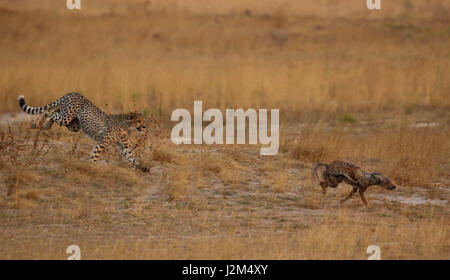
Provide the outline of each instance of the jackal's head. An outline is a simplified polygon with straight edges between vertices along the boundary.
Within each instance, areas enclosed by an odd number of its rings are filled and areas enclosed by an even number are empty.
[[[376,172],[372,172],[371,175],[371,177],[373,185],[378,185],[390,190],[392,190],[396,188],[396,187],[391,181],[389,178],[381,174]]]

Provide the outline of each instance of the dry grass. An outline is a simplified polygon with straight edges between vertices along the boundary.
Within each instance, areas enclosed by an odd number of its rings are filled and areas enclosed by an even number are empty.
[[[411,17],[391,18],[386,13],[384,20],[367,21],[350,16],[348,20],[328,16],[308,19],[300,18],[294,13],[281,12],[277,9],[249,16],[234,14],[196,16],[188,13],[171,12],[146,14],[121,13],[117,15],[90,15],[88,8],[75,15],[67,11],[60,15],[53,11],[29,14],[15,11],[21,8],[8,3],[1,5],[13,10],[1,10],[2,37],[0,41],[3,51],[0,55],[0,61],[3,66],[0,72],[0,96],[3,111],[17,110],[15,96],[21,93],[27,97],[30,104],[46,104],[68,91],[79,90],[108,112],[125,111],[135,109],[166,113],[177,107],[192,108],[194,98],[203,100],[205,108],[235,106],[280,108],[285,116],[290,112],[378,111],[384,108],[402,110],[408,106],[449,107],[449,82],[446,74],[450,69],[448,57],[449,47],[448,21],[432,21],[414,18],[424,4],[414,5]],[[448,7],[446,1],[436,1],[437,5]],[[297,8],[322,5],[304,4]],[[280,25],[280,16],[286,23]],[[60,6],[55,2],[48,1],[54,6]],[[106,5],[112,9],[118,5]],[[369,11],[362,6],[367,16]],[[387,7],[381,14],[390,11]],[[433,6],[427,2],[428,10]]]
[[[292,184],[290,176],[287,170],[290,167],[287,165],[283,167],[278,166],[279,162],[267,162],[264,167],[265,174],[264,175],[264,186],[268,187],[272,191],[276,193],[283,193],[289,190],[289,188]]]
[[[424,188],[413,180],[399,181],[396,174],[406,177],[409,172],[399,168],[390,170],[389,160],[377,160],[392,142],[389,137],[383,138],[373,132],[372,137],[377,140],[368,157],[364,147],[352,153],[346,137],[341,142],[343,148],[329,157],[343,155],[347,151],[362,167],[381,167],[384,173],[395,176],[400,188],[393,192],[375,188],[368,191],[368,198],[373,207],[370,211],[363,208],[361,201],[357,198],[339,206],[337,202],[348,191],[344,185],[323,197],[318,186],[310,180],[309,158],[295,158],[296,148],[305,145],[295,141],[276,157],[260,157],[256,147],[197,149],[166,146],[159,147],[179,155],[176,162],[153,160],[150,175],[131,170],[112,148],[98,165],[87,164],[87,156],[91,148],[87,139],[80,138],[79,158],[64,157],[72,148],[69,144],[56,146],[60,143],[70,143],[70,137],[79,137],[61,128],[54,128],[48,135],[42,134],[35,141],[38,147],[44,143],[51,152],[40,153],[17,178],[8,160],[12,158],[10,152],[17,153],[18,162],[32,152],[32,144],[18,153],[14,145],[2,143],[1,210],[2,258],[66,258],[65,247],[73,243],[82,247],[82,258],[144,258],[165,259],[169,258],[218,259],[294,259],[298,258],[351,259],[366,258],[365,248],[373,243],[382,247],[382,259],[447,258],[450,245],[448,241],[448,192],[444,186],[448,185],[448,171],[444,170],[422,176],[418,180],[430,179]],[[30,139],[28,127],[22,126],[5,132],[5,139],[15,138],[14,143],[27,143]],[[321,145],[326,146],[324,154],[332,153],[336,129]],[[422,158],[412,145],[405,145],[406,152],[410,152],[412,161],[421,164]],[[302,134],[306,143],[313,143],[312,139],[319,139],[318,132]],[[7,193],[8,184],[16,182],[20,178],[15,196]],[[418,195],[424,199],[423,204],[414,205],[407,201]],[[429,147],[429,157],[437,159],[440,151]],[[447,149],[444,138],[435,138],[442,148]],[[353,127],[349,135],[355,134],[361,127]],[[62,133],[58,140],[54,140],[57,133]],[[323,127],[319,135],[325,135]]]
[[[369,169],[374,169],[387,174],[391,174],[392,178],[400,184],[430,186],[436,183],[436,178],[448,173],[448,155],[450,155],[450,142],[445,140],[450,137],[449,129],[423,129],[404,127],[396,129],[383,129],[378,131],[373,128],[348,129],[340,127],[328,129],[303,129],[299,136],[293,137],[286,137],[283,147],[284,151],[289,152],[293,158],[311,163],[316,162],[330,162],[335,159],[345,159],[363,164]],[[370,131],[365,133],[362,129]]]
[[[76,13],[67,11],[59,1],[0,1],[0,103],[0,259],[65,259],[65,248],[74,243],[81,247],[82,258],[128,259],[133,258],[170,259],[365,259],[367,246],[380,245],[382,259],[448,259],[450,250],[448,201],[450,180],[449,78],[450,60],[449,6],[446,0],[387,1],[381,12],[368,11],[360,0],[344,1],[210,1],[126,1],[84,1],[86,6]],[[23,93],[31,105],[46,104],[68,91],[79,90],[107,113],[141,110],[156,119],[161,126],[146,136],[133,137],[142,144],[138,150],[141,159],[152,168],[149,174],[135,171],[120,156],[115,147],[107,148],[97,165],[87,163],[93,142],[86,137],[59,127],[39,132],[18,121],[22,115],[10,116],[8,112],[18,112],[16,96]],[[273,157],[259,156],[259,147],[250,145],[221,146],[187,145],[175,146],[170,143],[170,112],[179,106],[191,110],[195,99],[203,100],[203,108],[280,108],[280,153]],[[349,191],[344,185],[323,195],[311,176],[310,167],[313,162],[329,162],[335,159],[348,159],[368,170],[377,170],[392,178],[400,188],[392,192],[374,187],[366,193],[373,210],[364,209],[358,197],[339,205],[337,201]]]
[[[267,259],[366,259],[369,255],[364,251],[370,244],[377,244],[381,247],[381,259],[419,259],[447,258],[449,249],[447,224],[448,220],[428,214],[422,219],[413,221],[400,217],[370,217],[346,211],[338,211],[337,213],[324,217],[322,223],[313,225],[298,225],[296,230],[287,232],[255,231],[242,232],[240,236],[198,236],[180,239],[164,239],[149,237],[145,239],[120,240],[90,239],[78,238],[74,240],[82,249],[82,259],[88,259]],[[46,252],[45,257],[58,259],[66,258],[65,249],[69,243],[54,239],[20,243],[14,241],[2,244],[2,247],[10,253],[9,258],[20,258],[25,255],[31,258],[42,258],[42,252]],[[429,238],[432,232],[434,238]]]
[[[168,177],[167,188],[168,195],[170,200],[185,200],[191,187],[190,185],[191,183],[189,179],[189,175],[187,171],[186,171],[184,167],[177,167],[169,170],[167,177]]]

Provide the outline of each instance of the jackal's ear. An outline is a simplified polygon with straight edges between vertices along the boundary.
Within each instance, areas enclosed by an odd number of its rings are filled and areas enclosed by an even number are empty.
[[[371,174],[373,178],[374,178],[378,181],[381,182],[384,177],[383,175],[377,172],[372,172]]]

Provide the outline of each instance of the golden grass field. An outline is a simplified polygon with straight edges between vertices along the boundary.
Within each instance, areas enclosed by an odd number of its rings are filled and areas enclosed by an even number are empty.
[[[366,249],[370,244],[381,246],[381,259],[450,259],[450,74],[450,3],[444,0],[384,1],[380,12],[366,9],[364,0],[333,1],[237,0],[156,1],[136,0],[83,1],[81,11],[66,10],[64,1],[0,1],[0,259],[67,259],[66,248],[72,244],[80,245],[82,259],[367,259]],[[18,107],[17,96],[23,94],[32,107],[47,104],[69,91],[79,91],[107,113],[141,111],[158,122],[160,126],[150,126],[148,134],[132,134],[133,140],[145,143],[137,151],[140,159],[151,167],[150,173],[142,173],[129,167],[114,147],[109,147],[98,163],[90,164],[88,159],[94,143],[87,137],[56,125],[48,131],[30,130],[30,119]],[[275,156],[260,156],[258,145],[175,145],[170,142],[170,113],[177,108],[193,110],[193,100],[203,100],[203,108],[280,108],[280,152]],[[373,209],[365,209],[358,196],[342,204],[338,202],[352,187],[344,184],[324,195],[310,173],[313,162],[330,162],[336,159],[350,160],[365,170],[377,170],[390,177],[399,187],[393,191],[371,186],[365,194]]]

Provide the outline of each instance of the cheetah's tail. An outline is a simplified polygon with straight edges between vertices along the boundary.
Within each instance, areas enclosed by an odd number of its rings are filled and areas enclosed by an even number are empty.
[[[37,114],[41,114],[50,108],[53,108],[59,105],[61,99],[59,99],[55,101],[50,104],[44,106],[38,107],[32,107],[27,105],[25,101],[24,96],[20,95],[18,98],[19,104],[22,110],[28,114],[36,115]]]
[[[323,166],[327,168],[328,168],[328,165],[323,163],[319,163],[321,162],[313,164],[312,170],[313,172],[313,176],[314,174],[316,178],[318,183],[320,182],[320,181],[319,177],[317,173],[317,169],[321,166]]]

